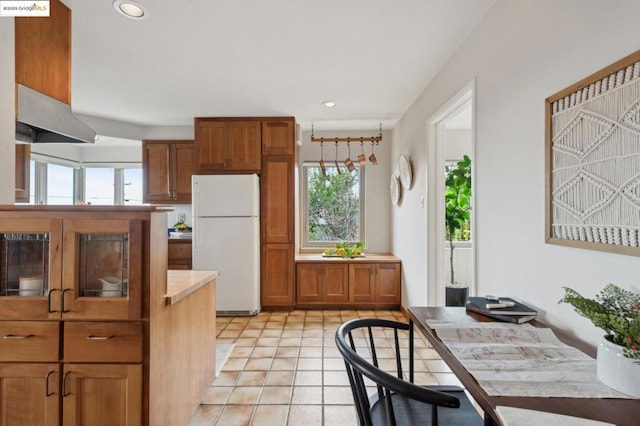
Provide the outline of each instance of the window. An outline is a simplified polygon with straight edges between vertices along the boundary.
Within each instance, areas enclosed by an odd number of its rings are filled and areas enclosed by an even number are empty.
[[[75,204],[74,193],[75,188],[74,169],[75,168],[51,163],[47,163],[47,193],[46,204],[61,205],[71,205]]]
[[[143,203],[142,184],[142,168],[129,168],[123,169],[124,175],[124,205],[139,205]]]
[[[58,164],[41,159],[30,161],[30,204],[60,204],[71,205],[80,202],[85,202],[95,205],[142,205],[142,170],[138,163],[129,168],[97,167],[89,167]]]
[[[356,242],[364,240],[364,169],[357,167],[353,172],[349,173],[346,167],[326,167],[326,177],[324,177],[318,163],[305,163],[302,168],[303,178],[303,198],[302,202],[304,226],[303,231],[303,247],[328,247],[342,241]]]
[[[114,169],[112,168],[85,168],[85,202],[95,205],[113,205],[115,200]]]

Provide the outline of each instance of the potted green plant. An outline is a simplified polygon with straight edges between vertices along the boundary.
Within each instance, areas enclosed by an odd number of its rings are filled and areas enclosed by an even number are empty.
[[[455,281],[454,260],[454,240],[459,239],[469,239],[468,235],[470,219],[472,190],[471,183],[471,159],[465,154],[463,160],[445,167],[445,231],[450,249],[449,255],[450,273],[450,279],[446,286],[446,306],[464,306],[468,296],[468,283],[459,283]]]
[[[568,287],[564,287],[565,294],[559,303],[569,303],[577,313],[589,319],[596,326],[605,331],[605,335],[598,346],[597,355],[597,375],[602,382],[614,389],[633,396],[640,397],[640,296],[630,291],[621,288],[613,284],[607,284],[593,299],[585,298],[576,291]]]

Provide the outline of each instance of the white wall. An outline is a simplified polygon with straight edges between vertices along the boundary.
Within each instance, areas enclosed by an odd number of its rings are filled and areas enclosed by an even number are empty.
[[[472,139],[471,130],[465,129],[446,129],[444,132],[444,138],[445,142],[444,149],[445,161],[458,161],[463,159],[464,155],[472,156]]]
[[[427,120],[466,84],[475,78],[475,195],[477,267],[477,294],[510,295],[521,299],[540,309],[541,319],[594,344],[603,333],[577,314],[567,305],[556,304],[563,294],[561,286],[570,286],[591,297],[607,283],[613,282],[636,292],[640,292],[640,258],[545,244],[544,99],[640,48],[640,2],[633,0],[602,1],[598,0],[499,0],[480,25],[421,94],[393,130],[392,158],[406,152],[413,158],[417,181],[414,190],[408,193],[404,205],[392,211],[393,251],[403,259],[403,305],[427,305],[426,234],[426,212],[418,207],[418,197],[427,195]]]
[[[3,164],[0,168],[0,204],[13,204],[15,199],[15,85],[14,18],[2,17],[0,21],[0,154]]]
[[[391,206],[389,192],[390,171],[392,166],[397,160],[390,157],[391,147],[391,139],[390,132],[383,131],[383,139],[374,150],[378,164],[374,165],[366,164],[365,169],[365,236],[366,252],[384,253],[391,252],[390,214]],[[303,131],[301,138],[299,150],[299,164],[308,161],[319,161],[321,157],[320,143],[311,142],[311,131]],[[359,131],[331,131],[314,132],[314,137],[364,137],[377,136],[380,131],[370,129]],[[334,143],[326,143],[324,147],[324,159],[333,161],[336,157]],[[346,143],[339,143],[338,152],[338,161],[342,164],[348,153]],[[359,143],[351,143],[351,159],[357,158],[362,151]],[[364,143],[364,151],[368,159],[371,152],[371,143]],[[297,172],[301,172],[301,166]]]

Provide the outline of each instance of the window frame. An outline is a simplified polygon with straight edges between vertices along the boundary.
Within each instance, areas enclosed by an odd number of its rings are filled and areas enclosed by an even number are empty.
[[[320,168],[320,161],[303,161],[300,170],[300,180],[301,184],[300,193],[301,226],[300,237],[300,251],[309,253],[312,252],[321,252],[324,248],[335,247],[336,243],[341,242],[341,240],[331,241],[309,241],[309,235],[308,231],[309,227],[308,208],[308,174],[307,170],[312,167]],[[359,212],[359,239],[353,242],[360,241],[365,242],[365,205],[366,207],[365,198],[365,168],[353,163],[359,174],[358,182],[359,186],[359,201],[360,205]],[[344,172],[348,172],[345,166],[340,165],[340,169]],[[335,168],[335,165],[328,164],[326,167]]]
[[[124,194],[124,183],[125,185],[124,172],[125,169],[142,169],[142,163],[124,163],[120,162],[114,163],[83,163],[60,159],[55,159],[44,155],[32,153],[30,164],[33,168],[34,172],[32,176],[33,186],[30,187],[30,203],[46,205],[48,196],[47,192],[48,182],[48,175],[47,170],[48,164],[53,164],[73,168],[74,174],[74,178],[73,205],[86,201],[86,169],[91,168],[110,168],[114,170],[114,197],[113,204],[107,205],[125,205]]]

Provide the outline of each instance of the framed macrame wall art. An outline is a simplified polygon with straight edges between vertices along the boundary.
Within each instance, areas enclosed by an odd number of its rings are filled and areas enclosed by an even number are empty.
[[[640,50],[628,56],[546,99],[546,151],[545,155],[546,191],[546,243],[640,256]]]

